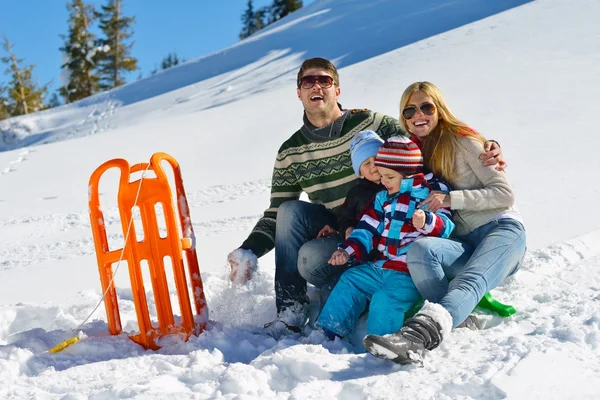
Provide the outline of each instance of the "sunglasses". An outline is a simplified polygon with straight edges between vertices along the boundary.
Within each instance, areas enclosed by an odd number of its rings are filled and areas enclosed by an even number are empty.
[[[333,78],[327,75],[308,75],[301,78],[298,82],[298,87],[305,89],[310,89],[318,82],[319,86],[324,89],[330,88],[334,83]]]
[[[435,105],[431,103],[423,103],[423,104],[419,106],[419,108],[422,112],[424,114],[428,116],[430,116],[434,114],[436,110]],[[412,105],[405,107],[402,111],[402,115],[406,120],[410,120],[416,113],[417,111],[417,107]]]

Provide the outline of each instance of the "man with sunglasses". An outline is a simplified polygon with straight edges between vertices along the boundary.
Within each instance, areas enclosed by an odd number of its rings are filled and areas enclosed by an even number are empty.
[[[324,291],[330,291],[346,267],[329,265],[328,260],[340,241],[338,236],[316,238],[323,225],[337,226],[335,211],[343,204],[347,191],[358,182],[353,170],[349,150],[350,142],[354,135],[363,130],[373,130],[384,140],[392,136],[405,135],[398,121],[391,117],[365,109],[361,110],[345,110],[337,101],[340,95],[339,75],[334,65],[328,60],[321,58],[313,58],[304,61],[297,75],[297,95],[304,107],[303,126],[279,147],[273,173],[270,205],[241,246],[228,255],[228,261],[231,267],[231,280],[238,283],[245,283],[257,268],[257,259],[275,247],[275,288],[277,319],[265,326],[275,338],[294,332],[300,332],[308,320],[309,303],[307,295],[307,281]],[[492,163],[501,162],[501,153],[497,148],[485,154]],[[311,202],[299,201],[302,192],[306,193]]]

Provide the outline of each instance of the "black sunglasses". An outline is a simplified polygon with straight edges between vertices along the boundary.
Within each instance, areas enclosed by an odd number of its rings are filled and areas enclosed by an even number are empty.
[[[431,103],[423,103],[423,104],[419,106],[419,108],[422,112],[424,114],[428,116],[430,116],[434,114],[436,110],[435,105]],[[410,120],[416,113],[417,111],[417,107],[412,105],[405,107],[402,111],[402,115],[406,120]]]
[[[318,82],[319,86],[324,89],[330,88],[334,84],[334,79],[327,75],[309,75],[301,77],[298,83],[298,87],[305,89],[310,89]]]

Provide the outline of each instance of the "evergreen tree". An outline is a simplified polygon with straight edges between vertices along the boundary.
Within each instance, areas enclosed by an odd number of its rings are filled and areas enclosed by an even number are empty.
[[[89,96],[97,92],[99,88],[99,78],[95,72],[96,65],[98,61],[99,55],[97,52],[95,35],[90,32],[90,26],[95,18],[95,12],[93,6],[84,3],[83,0],[72,0],[67,4],[67,8],[70,14],[69,19],[69,36],[61,35],[65,42],[64,46],[59,49],[65,53],[66,61],[61,67],[67,71],[68,81],[59,91],[67,103],[75,101]]]
[[[302,0],[274,0],[271,9],[271,13],[269,21],[270,23],[274,22],[299,9],[303,7]]]
[[[47,85],[39,88],[33,81],[32,75],[34,64],[21,68],[20,64],[23,60],[16,57],[12,50],[12,44],[4,34],[4,43],[3,47],[8,55],[1,58],[2,62],[8,65],[5,73],[11,77],[8,87],[8,106],[11,116],[23,115],[41,110],[46,106],[44,106],[43,97],[47,90]]]
[[[101,7],[102,11],[98,15],[100,19],[100,28],[106,37],[99,42],[104,49],[99,64],[99,71],[101,78],[101,88],[113,88],[124,84],[125,82],[122,72],[133,71],[137,69],[137,59],[131,56],[132,42],[128,44],[125,42],[133,35],[132,28],[135,17],[124,17],[122,14],[122,0],[108,0],[108,5]]]
[[[53,108],[62,105],[59,95],[55,92],[51,95],[49,102],[48,100],[48,108]]]
[[[242,25],[242,29],[238,37],[241,39],[248,37],[258,30],[256,26],[257,21],[256,19],[256,15],[253,9],[253,4],[252,0],[248,0],[247,4],[247,8],[245,12],[241,16]]]
[[[161,67],[163,71],[177,65],[180,63],[179,59],[176,53],[170,53],[165,57],[164,57],[161,63]]]
[[[265,21],[268,21],[268,16],[270,11],[269,7],[262,7],[256,11],[254,15],[255,17],[255,32],[260,30],[269,24]]]
[[[9,103],[7,98],[6,95],[7,89],[4,85],[0,83],[0,120],[6,119],[6,118],[10,117]]]

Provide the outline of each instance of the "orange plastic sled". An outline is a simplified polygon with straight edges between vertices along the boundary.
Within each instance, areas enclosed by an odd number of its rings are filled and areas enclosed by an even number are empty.
[[[122,329],[116,290],[113,280],[113,265],[121,258],[127,262],[131,284],[131,289],[139,326],[139,334],[130,335],[131,339],[148,349],[158,350],[157,339],[167,335],[178,334],[187,340],[191,334],[198,334],[204,331],[208,317],[208,308],[206,303],[195,249],[192,242],[194,235],[178,162],[168,154],[159,152],[153,155],[149,163],[139,163],[131,167],[124,159],[109,160],[96,169],[91,176],[89,183],[89,211],[102,287],[110,334],[119,335]],[[119,168],[121,172],[117,199],[125,243],[122,249],[109,249],[103,214],[101,210],[98,188],[101,175],[110,168]],[[148,264],[159,323],[153,325],[150,319],[141,266],[142,260]],[[180,321],[176,322],[171,305],[165,270],[164,257],[170,257],[181,314]],[[172,166],[176,189],[177,211],[182,232],[177,224],[171,189],[165,172],[161,166],[161,161],[166,161]],[[138,207],[143,229],[143,239],[138,241],[134,224],[130,223],[134,207]],[[158,202],[162,205],[167,231],[166,236],[161,237],[155,209]],[[192,314],[184,263],[183,254],[186,259],[196,313]],[[144,177],[130,182],[131,174],[152,170],[156,177]]]

